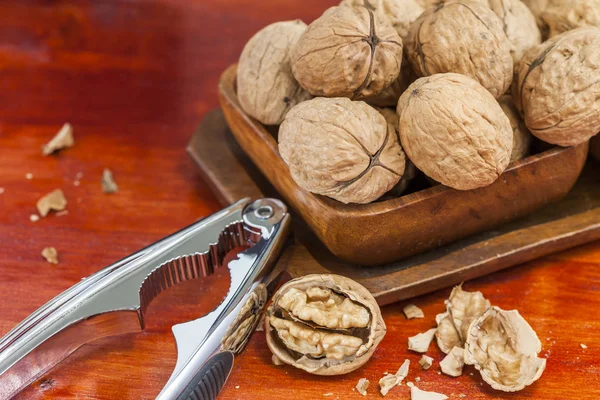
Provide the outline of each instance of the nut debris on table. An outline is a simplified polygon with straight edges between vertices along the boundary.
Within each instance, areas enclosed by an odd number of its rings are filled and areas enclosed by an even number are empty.
[[[39,199],[36,205],[39,213],[41,217],[46,217],[51,210],[60,211],[65,210],[67,203],[67,201],[62,190],[60,189],[56,189]]]
[[[66,122],[56,135],[46,144],[42,147],[42,151],[43,155],[49,155],[57,151],[68,147],[72,147],[74,144],[73,130],[71,125]]]

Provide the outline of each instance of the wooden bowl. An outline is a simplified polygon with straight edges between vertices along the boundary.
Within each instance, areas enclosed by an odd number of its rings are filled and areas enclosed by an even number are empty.
[[[363,205],[355,204],[344,204],[323,196],[313,194],[299,187],[292,178],[286,165],[279,154],[277,140],[263,125],[245,113],[238,102],[235,87],[236,65],[232,65],[222,74],[219,85],[220,103],[229,126],[238,143],[291,207],[299,214],[317,236],[332,253],[348,262],[365,265],[379,265],[405,258],[491,228],[523,216],[548,203],[558,200],[568,193],[580,175],[587,156],[588,143],[568,148],[555,147],[511,164],[498,180],[486,187],[468,191],[459,191],[440,185],[396,198]]]

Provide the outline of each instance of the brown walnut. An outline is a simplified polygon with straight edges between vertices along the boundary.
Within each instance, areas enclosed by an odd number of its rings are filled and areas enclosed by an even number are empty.
[[[288,110],[295,105],[311,97],[297,82],[292,73],[290,59],[291,50],[306,29],[306,25],[300,20],[277,22],[262,29],[251,38],[245,46],[241,54],[237,71],[237,93],[240,104],[246,113],[267,125],[280,124]]]
[[[513,91],[514,104],[521,111],[524,120],[531,133],[543,141],[561,146],[572,146],[585,142],[600,131],[600,46],[600,28],[578,28],[557,36],[529,50],[520,62]]]
[[[337,375],[351,372],[366,363],[373,353],[385,334],[386,328],[379,308],[373,296],[361,285],[347,278],[337,275],[308,275],[290,281],[283,285],[274,296],[271,304],[268,309],[265,324],[267,343],[272,353],[285,363],[318,375]]]
[[[514,104],[511,96],[507,95],[501,97],[498,101],[504,112],[509,119],[513,132],[513,140],[512,151],[510,161],[513,162],[524,158],[529,154],[529,150],[533,138],[526,126]]]
[[[286,163],[295,182],[305,190],[330,197],[345,203],[368,203],[374,201],[392,188],[403,176],[405,165],[405,157],[394,129],[379,112],[365,103],[344,98],[316,98],[297,105],[287,115],[279,130],[279,152]]]
[[[512,144],[512,130],[508,119],[497,102],[487,90],[471,78],[460,74],[448,73],[421,78],[411,85],[400,98],[397,110],[401,143],[408,156],[417,168],[436,181],[453,188],[461,190],[468,190],[489,185],[497,179],[509,164]]]
[[[351,7],[363,6],[373,11],[374,15],[383,20],[387,20],[394,28],[403,40],[408,33],[411,24],[423,13],[424,9],[416,0],[342,0],[339,6],[353,6]]]
[[[541,17],[544,22],[549,28],[549,38],[553,37],[562,33],[576,28],[589,26],[594,27],[600,27],[600,0],[549,0],[548,4],[545,10],[541,13]]]
[[[476,80],[497,98],[504,94],[511,84],[513,73],[513,63],[511,55],[511,45],[503,29],[502,23],[496,14],[484,4],[474,1],[462,0],[443,3],[436,7],[428,9],[412,24],[405,43],[405,48],[411,64],[418,76],[427,76],[448,72],[460,73]]]
[[[315,96],[344,97],[355,99],[376,95],[398,78],[402,60],[402,40],[388,21],[377,17],[370,9],[363,7],[331,7],[323,15],[308,26],[306,31],[299,40],[292,53],[292,68],[294,76],[303,87]]]

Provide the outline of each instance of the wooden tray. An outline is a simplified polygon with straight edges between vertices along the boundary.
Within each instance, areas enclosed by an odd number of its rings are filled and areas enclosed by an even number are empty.
[[[600,239],[600,162],[589,159],[580,179],[569,194],[558,202],[543,208],[527,216],[493,230],[478,234],[412,258],[382,266],[365,268],[342,261],[331,254],[302,222],[297,216],[292,219],[297,242],[285,251],[280,261],[293,277],[314,273],[338,273],[349,277],[361,283],[373,294],[381,305],[416,296],[515,265],[555,252]],[[207,181],[224,206],[245,197],[256,198],[266,196],[279,197],[275,190],[253,164],[236,142],[228,128],[221,110],[216,110],[207,114],[188,146],[188,151],[197,162]]]
[[[400,197],[368,204],[344,204],[323,196],[315,195],[299,187],[292,178],[288,168],[278,154],[276,138],[262,124],[245,114],[239,104],[235,90],[236,66],[232,65],[223,73],[219,85],[220,101],[226,119],[238,143],[291,207],[299,214],[320,240],[332,253],[348,262],[364,265],[379,265],[422,253],[476,233],[484,231],[528,214],[546,204],[558,200],[568,193],[580,174],[587,155],[588,143],[572,148],[553,148],[512,164],[497,181],[487,187],[469,191],[459,191],[439,185]]]

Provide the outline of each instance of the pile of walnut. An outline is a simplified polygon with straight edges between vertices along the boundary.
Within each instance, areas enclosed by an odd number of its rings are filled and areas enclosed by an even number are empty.
[[[299,20],[273,23],[260,31],[246,44],[239,61],[237,79],[238,99],[246,113],[267,125],[279,125],[279,150],[295,181],[303,189],[347,203],[370,203],[387,193],[399,196],[419,169],[432,180],[459,190],[469,190],[489,185],[500,176],[511,162],[527,156],[533,135],[542,141],[561,146],[572,146],[585,142],[600,131],[600,10],[600,0],[395,0],[343,0],[339,6],[330,8],[308,26]]]

